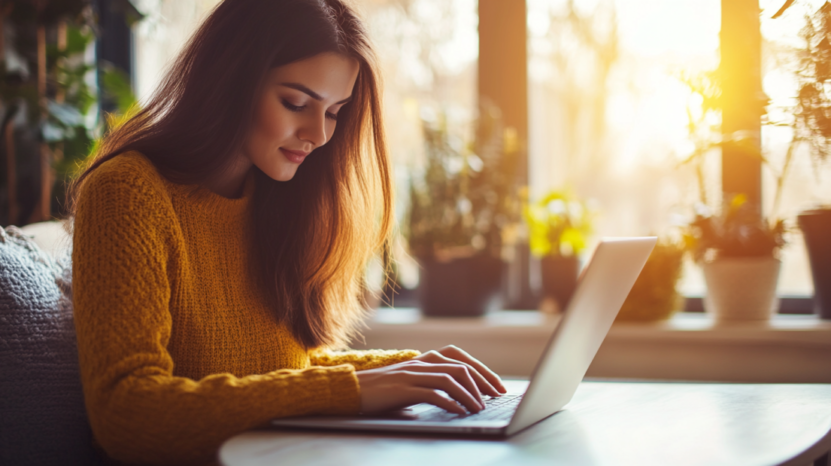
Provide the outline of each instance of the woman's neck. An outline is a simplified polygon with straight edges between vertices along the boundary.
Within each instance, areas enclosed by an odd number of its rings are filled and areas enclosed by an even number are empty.
[[[202,183],[204,187],[221,196],[232,199],[240,198],[243,194],[244,182],[247,174],[252,168],[252,164],[247,158],[239,156],[234,164],[228,169],[213,176]]]

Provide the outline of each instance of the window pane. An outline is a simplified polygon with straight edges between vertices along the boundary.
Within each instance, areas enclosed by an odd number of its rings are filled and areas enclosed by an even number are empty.
[[[173,61],[180,50],[206,16],[220,0],[135,0],[134,3],[139,11],[147,16],[134,29],[135,57],[135,70],[136,95],[140,101],[144,101],[150,96],[157,86],[167,65]]]
[[[528,0],[531,193],[536,196],[551,189],[569,186],[579,195],[596,201],[599,212],[597,237],[662,233],[690,212],[700,194],[692,165],[678,165],[694,152],[688,132],[687,107],[697,105],[690,91],[678,77],[683,73],[696,74],[717,68],[721,6],[718,0]],[[720,170],[719,153],[706,154],[706,194],[718,205]],[[687,294],[702,294],[703,280],[698,269],[690,266],[680,287]]]
[[[769,116],[771,121],[789,124],[793,121],[791,116],[798,88],[794,73],[798,66],[796,50],[804,47],[804,42],[800,37],[800,31],[805,24],[805,15],[815,12],[824,2],[811,0],[797,2],[780,17],[775,19],[770,18],[783,4],[778,0],[759,0],[762,10],[761,25],[764,42],[763,55],[763,89],[770,99]],[[795,228],[796,215],[801,211],[831,200],[831,164],[816,165],[807,146],[797,147],[783,185],[780,205],[774,210],[774,199],[776,195],[777,176],[782,170],[785,158],[793,133],[789,127],[767,125],[762,128],[763,150],[770,163],[763,171],[763,197],[767,214],[787,218]],[[789,244],[783,252],[783,265],[780,277],[779,295],[812,295],[813,291],[810,268],[802,237],[798,229],[794,228]]]
[[[425,161],[421,119],[435,119],[442,115],[447,118],[448,132],[464,143],[470,142],[477,105],[478,14],[476,0],[363,0],[357,4],[365,19],[381,63],[384,82],[384,106],[389,147],[392,155],[396,177],[396,209],[399,225],[403,224],[408,209],[410,177],[419,176]],[[418,267],[412,258],[404,252],[404,241],[399,236],[396,254],[398,279],[405,288],[415,288],[418,283]],[[404,301],[397,299],[397,305]]]

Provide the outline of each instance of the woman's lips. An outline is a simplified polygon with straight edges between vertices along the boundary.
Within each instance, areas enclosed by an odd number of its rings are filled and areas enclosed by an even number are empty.
[[[280,148],[280,150],[284,155],[288,161],[299,164],[303,162],[306,157],[310,152],[296,151],[283,148]]]

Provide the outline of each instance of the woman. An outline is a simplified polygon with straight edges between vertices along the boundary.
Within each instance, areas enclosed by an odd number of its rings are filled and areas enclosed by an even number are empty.
[[[199,28],[147,106],[105,137],[92,162],[69,190],[74,222],[73,268],[75,317],[85,401],[95,439],[108,456],[127,463],[197,464],[213,461],[219,445],[230,436],[286,415],[373,413],[426,402],[457,413],[482,409],[482,394],[497,396],[505,390],[496,374],[455,346],[422,354],[415,351],[340,351],[364,317],[358,300],[362,267],[388,236],[392,224],[390,168],[383,135],[376,65],[362,24],[341,0],[224,0]]]

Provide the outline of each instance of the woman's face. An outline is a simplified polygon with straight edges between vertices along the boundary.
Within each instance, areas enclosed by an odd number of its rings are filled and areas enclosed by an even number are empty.
[[[272,69],[268,75],[266,84],[257,104],[252,128],[243,150],[245,157],[272,179],[279,181],[287,181],[293,178],[299,166],[307,156],[314,157],[313,151],[328,142],[334,133],[339,111],[349,100],[359,71],[359,65],[354,59],[333,53],[323,53],[313,57]]]

